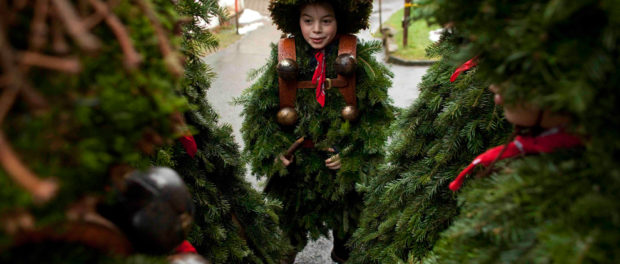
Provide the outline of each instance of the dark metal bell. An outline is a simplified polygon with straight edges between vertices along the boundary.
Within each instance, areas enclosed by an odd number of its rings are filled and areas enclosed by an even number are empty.
[[[283,59],[278,63],[277,68],[278,75],[283,79],[289,81],[295,80],[297,79],[298,67],[297,63],[294,60],[290,59]]]
[[[298,116],[294,108],[289,107],[285,107],[280,110],[277,114],[277,122],[280,124],[288,126],[293,125],[296,121]]]
[[[125,222],[120,224],[136,249],[142,252],[158,254],[167,253],[181,243],[189,233],[194,212],[194,205],[189,191],[180,176],[173,169],[162,167],[155,167],[145,171],[134,171],[125,180],[125,189],[121,196],[121,203],[120,210],[124,216]]]
[[[345,76],[349,76],[355,73],[356,67],[356,58],[352,55],[348,53],[346,53],[338,56],[335,61],[335,69],[337,73]]]
[[[351,121],[357,119],[359,112],[356,106],[348,105],[342,109],[341,114],[343,118],[343,119]]]

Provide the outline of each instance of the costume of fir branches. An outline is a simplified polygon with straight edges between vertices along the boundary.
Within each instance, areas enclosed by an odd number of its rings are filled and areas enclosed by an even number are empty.
[[[515,157],[503,158],[496,163],[490,177],[482,179],[466,178],[464,187],[457,192],[461,213],[444,233],[425,263],[619,263],[620,251],[617,245],[620,238],[620,167],[617,162],[620,151],[620,119],[616,118],[620,113],[617,104],[620,93],[617,88],[620,84],[616,72],[620,65],[618,58],[620,38],[617,1],[526,1],[518,2],[492,1],[436,1],[432,14],[441,23],[449,23],[472,42],[458,51],[465,56],[479,55],[481,59],[477,69],[479,75],[493,83],[501,84],[505,103],[526,102],[572,117],[570,125],[558,131],[551,129],[515,138],[520,144],[513,142],[507,145],[505,153],[518,153]],[[493,148],[472,162],[487,165]],[[542,138],[562,134],[564,139],[548,140]],[[457,181],[451,187],[456,190],[461,182]],[[549,145],[563,145],[554,149]]]
[[[282,237],[275,211],[279,204],[266,199],[245,180],[245,169],[241,160],[238,145],[234,142],[230,125],[221,126],[217,124],[218,117],[206,98],[212,75],[199,56],[199,51],[214,46],[213,35],[197,26],[197,16],[202,17],[205,21],[218,10],[209,9],[205,12],[204,8],[208,8],[211,0],[184,2],[182,14],[196,19],[184,28],[184,43],[186,63],[186,77],[183,83],[183,94],[193,108],[185,114],[186,123],[196,132],[188,140],[195,142],[195,149],[186,141],[177,142],[175,146],[162,149],[158,152],[156,163],[174,168],[184,179],[191,191],[196,208],[195,224],[188,240],[195,246],[197,251],[212,263],[277,263],[290,248],[287,239]]]
[[[451,80],[457,66],[456,61],[463,60],[454,58],[456,48],[463,40],[456,35],[444,32],[440,42],[428,48],[428,52],[432,57],[441,56],[441,60],[430,67],[419,85],[420,94],[413,104],[403,112],[395,122],[391,145],[388,149],[388,165],[382,168],[378,176],[370,180],[359,228],[355,233],[351,242],[354,247],[350,261],[354,263],[417,263],[431,250],[442,231],[446,229],[459,211],[454,194],[447,188],[448,184],[467,162],[487,148],[501,143],[508,137],[511,127],[502,117],[500,109],[494,105],[492,93],[488,91],[487,86],[477,76],[475,67]]]
[[[277,61],[278,49],[273,45],[271,56],[267,63],[261,70],[262,74],[238,101],[244,104],[242,132],[246,147],[245,152],[249,159],[253,173],[260,177],[267,177],[265,192],[270,196],[281,200],[284,206],[279,220],[282,227],[299,251],[305,243],[308,231],[313,238],[333,227],[336,243],[344,242],[356,228],[362,205],[361,194],[356,191],[356,184],[364,182],[375,175],[378,164],[383,160],[383,147],[387,135],[386,130],[393,117],[392,108],[387,95],[391,74],[385,66],[375,60],[372,54],[380,50],[380,42],[357,42],[356,97],[359,116],[355,121],[346,121],[340,116],[345,103],[338,89],[326,90],[326,102],[324,108],[316,101],[314,89],[298,89],[295,104],[298,120],[291,126],[280,125],[275,119],[279,109]],[[274,1],[270,7],[274,21],[283,31],[294,34],[298,68],[297,80],[306,81],[311,79],[317,65],[313,50],[304,40],[299,31],[299,12],[302,5],[313,1]],[[335,9],[339,33],[353,33],[366,26],[371,5],[369,1],[329,1]],[[273,162],[277,157],[285,152],[290,145],[302,136],[309,140],[295,154],[291,165],[284,167],[281,162]],[[339,42],[337,38],[325,48],[327,78],[337,78],[333,65],[337,55]],[[324,160],[333,155],[324,150],[330,147],[339,148],[343,166],[338,171],[326,168]],[[356,14],[357,19],[343,19]]]

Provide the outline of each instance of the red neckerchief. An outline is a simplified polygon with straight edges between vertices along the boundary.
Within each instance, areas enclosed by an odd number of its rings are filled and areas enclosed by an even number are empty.
[[[185,240],[180,245],[175,248],[174,252],[177,253],[193,253],[197,254],[197,251],[189,241]]]
[[[449,187],[452,191],[456,191],[460,188],[464,181],[466,176],[471,173],[476,165],[480,164],[486,167],[488,166],[501,154],[498,160],[514,157],[519,155],[543,153],[549,153],[554,151],[559,148],[568,148],[578,146],[582,144],[580,139],[577,137],[566,133],[558,128],[553,128],[536,137],[518,136],[506,146],[503,145],[492,148],[475,158],[472,163],[467,166],[456,178],[455,180],[450,183]],[[502,151],[505,146],[507,150]]]
[[[315,57],[317,61],[317,66],[314,72],[312,79],[312,84],[317,84],[316,91],[316,100],[323,108],[325,104],[325,91],[324,82],[326,78],[325,59],[325,49],[315,52]]]
[[[193,136],[191,135],[187,135],[179,138],[179,139],[183,145],[188,155],[192,158],[194,157],[197,152],[197,145]]]
[[[477,65],[477,56],[475,56],[475,57],[469,60],[457,68],[450,78],[450,82],[454,82],[456,79],[461,73],[466,71]]]

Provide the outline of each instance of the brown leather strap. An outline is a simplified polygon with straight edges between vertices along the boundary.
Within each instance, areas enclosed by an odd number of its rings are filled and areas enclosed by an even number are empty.
[[[357,106],[356,95],[356,89],[355,91],[356,83],[356,76],[357,75],[353,74],[347,77],[338,74],[338,79],[345,79],[346,83],[343,87],[332,85],[335,87],[339,87],[339,90],[343,96],[347,105]],[[353,35],[347,34],[340,36],[339,44],[338,55],[345,54],[350,54],[357,59],[356,52],[357,38]]]
[[[297,81],[293,80],[287,81],[279,77],[278,79],[279,85],[279,89],[280,109],[286,107],[290,107],[294,108],[295,98],[296,100],[297,85]],[[278,44],[278,62],[284,59],[290,59],[296,62],[296,55],[294,38],[281,38]]]
[[[290,107],[294,108],[296,97],[297,89],[316,88],[316,84],[314,84],[310,81],[298,81],[296,80],[286,81],[278,77],[279,87],[280,110],[285,107]],[[355,73],[348,77],[338,74],[337,79],[326,79],[327,90],[332,87],[337,87],[342,95],[347,105],[357,106],[355,89],[356,83],[356,78]],[[284,38],[279,40],[278,49],[278,61],[285,59],[290,59],[296,62],[296,55],[294,38]],[[348,53],[356,57],[356,50],[357,40],[354,35],[341,35],[339,38],[339,44],[338,55],[344,54]]]
[[[348,80],[341,76],[337,76],[339,77],[335,79],[327,78],[326,77],[325,86],[327,90],[333,87],[341,88],[342,87],[346,87],[348,84]],[[299,81],[297,85],[298,90],[299,89],[303,89],[316,88],[317,85],[312,83],[312,81]]]

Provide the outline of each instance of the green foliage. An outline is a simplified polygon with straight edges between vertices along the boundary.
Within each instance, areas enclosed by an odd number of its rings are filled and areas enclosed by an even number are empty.
[[[217,124],[217,115],[207,100],[207,93],[214,75],[198,56],[206,49],[213,49],[217,44],[212,34],[196,26],[197,18],[206,19],[221,12],[215,0],[192,1],[188,0],[179,2],[180,13],[193,18],[192,22],[185,25],[183,49],[186,60],[186,71],[182,86],[182,94],[190,103],[192,109],[184,114],[187,124],[196,132],[194,136],[198,147],[198,152],[194,158],[190,157],[179,142],[173,146],[160,149],[155,159],[155,163],[172,167],[183,177],[191,192],[196,206],[195,223],[189,238],[199,253],[213,263],[276,263],[290,247],[282,237],[277,225],[278,221],[275,211],[281,207],[278,203],[266,199],[245,180],[245,171],[237,145],[233,140],[231,127],[227,125],[221,126]]]
[[[279,110],[277,63],[277,47],[273,45],[271,56],[266,66],[251,74],[255,76],[262,74],[236,102],[244,106],[242,131],[245,144],[245,154],[255,175],[268,178],[265,192],[283,202],[284,208],[280,218],[284,231],[291,235],[293,240],[303,245],[309,230],[312,237],[316,237],[331,227],[342,227],[334,233],[340,237],[352,232],[361,209],[361,198],[355,189],[357,184],[363,184],[370,178],[375,177],[376,169],[383,159],[387,128],[393,118],[393,109],[386,90],[391,86],[391,74],[385,66],[375,60],[372,54],[381,49],[379,42],[360,42],[357,47],[357,102],[360,113],[358,120],[351,122],[342,120],[340,111],[346,105],[338,89],[327,90],[326,103],[324,109],[316,102],[314,89],[298,89],[295,107],[299,117],[294,127],[283,127],[276,122],[276,115]],[[310,80],[316,64],[312,61],[313,53],[311,47],[300,37],[296,37],[297,62],[299,66],[298,80]],[[314,142],[315,148],[299,148],[292,164],[286,168],[274,159],[286,151],[291,144],[302,136]],[[327,168],[324,161],[331,155],[323,150],[338,145],[343,166],[336,172]],[[336,73],[332,66],[337,54],[337,41],[326,47],[327,78],[336,78]]]
[[[561,151],[549,155],[533,156],[501,164],[504,169],[487,179],[473,181],[459,196],[461,206],[461,214],[449,229],[442,235],[431,256],[424,263],[617,263],[620,259],[620,251],[617,246],[620,227],[620,207],[617,202],[619,198],[618,169],[602,174],[591,166],[599,161],[589,159],[583,148],[570,151]]]
[[[324,2],[330,3],[334,9],[338,23],[338,33],[343,34],[352,34],[356,33],[360,30],[365,29],[369,27],[369,17],[372,10],[372,1],[368,0],[271,0],[269,8],[271,17],[278,29],[286,33],[291,33],[298,36],[301,36],[299,25],[299,16],[301,9],[304,5],[309,4]]]
[[[168,72],[154,29],[142,8],[130,1],[120,1],[112,11],[126,27],[133,45],[144,61],[136,69],[130,70],[124,66],[124,55],[116,36],[105,22],[95,25],[90,32],[101,42],[101,48],[95,52],[87,52],[80,48],[66,32],[61,37],[66,38],[70,54],[55,54],[53,48],[45,46],[40,52],[49,55],[77,58],[81,65],[81,72],[72,74],[37,67],[33,67],[23,76],[31,88],[39,92],[50,107],[37,111],[24,100],[17,100],[0,126],[17,155],[28,168],[42,178],[53,177],[59,182],[60,190],[52,200],[44,204],[36,204],[27,192],[12,181],[4,169],[0,170],[0,215],[10,216],[15,209],[29,211],[35,217],[37,226],[53,226],[65,220],[65,212],[69,204],[86,195],[98,195],[104,193],[104,186],[109,185],[109,168],[119,164],[132,164],[138,162],[145,150],[137,146],[154,145],[144,141],[146,135],[157,135],[164,139],[172,138],[172,130],[169,118],[171,113],[187,109],[187,102],[174,92],[180,80]],[[20,51],[35,49],[27,42],[32,22],[32,6],[28,5],[14,15],[13,24],[2,30],[8,44],[1,49],[14,49]],[[158,19],[164,25],[173,25],[178,18],[170,1],[156,1]],[[3,232],[0,239],[2,248],[8,247],[12,241]],[[166,28],[162,34],[174,44],[179,41]],[[85,8],[79,10],[82,17],[93,13]],[[63,14],[59,13],[55,20],[59,24]],[[4,64],[3,73],[13,71]]]
[[[428,253],[438,238],[440,232],[447,228],[452,220],[459,212],[453,193],[448,189],[448,184],[471,159],[489,147],[504,141],[511,127],[501,118],[501,110],[494,105],[492,94],[487,89],[487,84],[480,79],[475,69],[460,75],[455,83],[450,83],[449,79],[456,66],[452,61],[459,40],[455,35],[445,34],[439,44],[428,48],[429,56],[442,56],[441,60],[430,67],[419,86],[421,93],[414,103],[401,114],[393,126],[395,131],[389,149],[388,164],[382,168],[379,175],[371,180],[365,188],[368,192],[360,225],[351,242],[354,250],[350,261],[354,263],[416,263]]]

